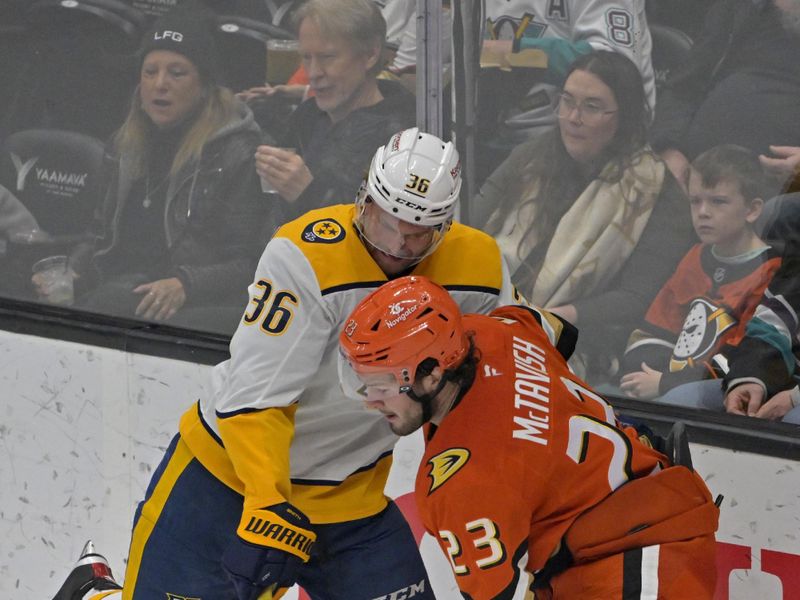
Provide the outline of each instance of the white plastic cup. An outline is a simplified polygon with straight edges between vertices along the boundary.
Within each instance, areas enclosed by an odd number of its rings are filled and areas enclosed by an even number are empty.
[[[262,192],[266,194],[275,194],[278,192],[267,179],[263,177],[260,178]]]
[[[67,255],[58,255],[45,258],[38,261],[33,265],[32,269],[39,291],[39,299],[52,304],[65,305],[72,305],[74,301],[73,273],[69,268]]]
[[[260,176],[261,188],[263,193],[268,194],[278,194],[277,190],[273,186],[266,178]],[[290,147],[278,147],[279,149],[287,151],[292,153],[296,153],[296,148]]]

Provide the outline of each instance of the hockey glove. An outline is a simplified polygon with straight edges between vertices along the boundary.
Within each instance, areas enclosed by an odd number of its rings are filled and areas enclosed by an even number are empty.
[[[316,536],[307,517],[289,503],[282,503],[268,507],[244,512],[237,531],[237,537],[228,547],[223,555],[222,564],[234,584],[238,600],[256,600],[267,589],[277,590],[290,587],[295,583],[299,569],[309,558]]]

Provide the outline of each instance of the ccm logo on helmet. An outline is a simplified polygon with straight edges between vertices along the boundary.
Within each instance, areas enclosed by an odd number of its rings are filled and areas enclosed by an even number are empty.
[[[421,212],[425,212],[428,210],[423,206],[415,203],[405,199],[399,197],[395,199],[399,203],[409,207],[417,211]]]

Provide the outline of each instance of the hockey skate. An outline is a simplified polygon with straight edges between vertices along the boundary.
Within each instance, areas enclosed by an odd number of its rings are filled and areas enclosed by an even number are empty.
[[[64,583],[52,600],[82,600],[94,597],[101,592],[117,590],[122,590],[121,586],[115,582],[110,566],[102,555],[95,553],[93,542],[89,540],[84,547],[80,557]]]

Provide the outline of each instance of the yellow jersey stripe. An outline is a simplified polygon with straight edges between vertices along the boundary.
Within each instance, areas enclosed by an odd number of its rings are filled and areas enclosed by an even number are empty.
[[[133,531],[123,593],[123,600],[130,600],[134,591],[143,554],[147,542],[177,480],[194,457],[183,439],[179,437],[174,451],[152,494],[143,505],[141,514]]]
[[[388,502],[383,492],[392,462],[392,455],[386,455],[372,465],[354,473],[339,483],[314,483],[292,482],[289,501],[306,515],[314,523],[333,523],[362,518],[376,514],[385,508]],[[186,411],[181,419],[179,430],[182,439],[205,468],[224,484],[244,496],[244,485],[237,476],[224,447],[214,438],[210,429],[203,424],[196,404]]]

